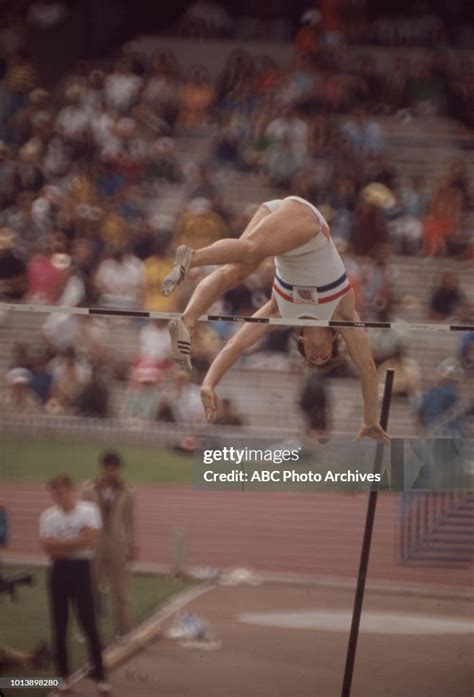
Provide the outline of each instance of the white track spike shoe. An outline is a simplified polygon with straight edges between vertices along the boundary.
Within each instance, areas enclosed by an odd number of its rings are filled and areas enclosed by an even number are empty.
[[[191,353],[191,334],[182,319],[173,319],[168,324],[171,340],[171,357],[175,364],[183,371],[188,373],[192,372]]]
[[[193,251],[190,247],[183,245],[179,245],[176,251],[174,264],[173,268],[162,281],[161,290],[163,296],[169,296],[184,279],[188,271],[193,255]]]

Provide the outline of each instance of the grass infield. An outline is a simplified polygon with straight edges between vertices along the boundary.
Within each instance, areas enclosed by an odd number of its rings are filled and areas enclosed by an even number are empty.
[[[90,443],[52,441],[16,441],[2,440],[0,447],[0,481],[37,481],[44,482],[52,476],[60,472],[69,472],[78,482],[97,476],[99,455],[105,450],[114,449],[120,453],[124,462],[124,476],[128,481],[139,484],[170,485],[192,484],[192,457],[162,448],[156,448],[148,446]]]

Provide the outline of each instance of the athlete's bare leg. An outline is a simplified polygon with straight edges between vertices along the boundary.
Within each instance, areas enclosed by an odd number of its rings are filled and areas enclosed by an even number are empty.
[[[196,287],[181,318],[189,329],[192,329],[197,319],[209,309],[219,297],[229,290],[238,285],[250,275],[258,268],[258,264],[227,264],[213,272],[202,280]]]
[[[190,268],[210,265],[241,264],[259,265],[265,258],[277,256],[303,245],[310,241],[319,232],[319,223],[307,207],[295,201],[287,200],[272,214],[265,206],[261,206],[239,239],[224,239],[197,251],[183,245],[177,248],[174,268],[165,278],[162,284],[163,295],[169,295],[184,278]]]
[[[277,256],[290,251],[309,242],[319,231],[318,223],[307,207],[295,201],[285,201],[275,212],[271,213],[265,207],[261,207],[257,213],[260,219],[249,231],[238,239],[227,239],[221,240],[209,246],[193,252],[189,268],[210,265],[217,265],[229,263],[261,263],[265,258]],[[260,218],[260,211],[264,212]]]

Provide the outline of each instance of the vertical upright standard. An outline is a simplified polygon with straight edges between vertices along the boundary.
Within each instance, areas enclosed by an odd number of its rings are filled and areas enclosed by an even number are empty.
[[[359,632],[360,622],[364,597],[366,581],[378,495],[378,489],[376,484],[369,494],[368,504],[362,546],[352,618],[342,688],[341,697],[350,697]],[[393,383],[394,371],[389,369],[386,374],[380,419],[380,424],[385,431],[387,429]],[[380,474],[382,465],[384,444],[377,442],[373,473]]]

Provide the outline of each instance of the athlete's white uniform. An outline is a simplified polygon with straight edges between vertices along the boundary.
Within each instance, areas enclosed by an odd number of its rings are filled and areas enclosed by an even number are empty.
[[[295,200],[308,207],[320,224],[320,231],[307,243],[275,258],[276,272],[273,291],[281,316],[285,318],[312,318],[324,320],[331,319],[342,296],[349,292],[351,286],[347,278],[343,262],[331,238],[328,224],[318,209],[307,201],[299,197],[291,196],[286,199],[269,201],[262,204],[273,213],[286,200]]]

